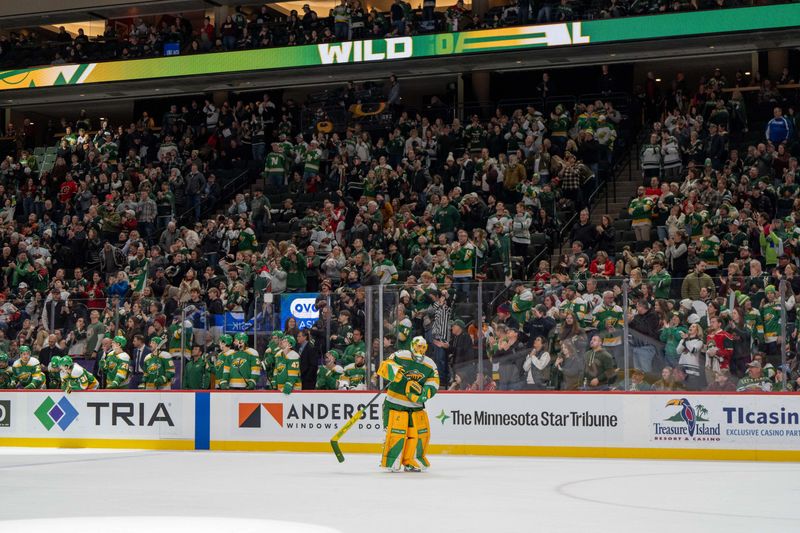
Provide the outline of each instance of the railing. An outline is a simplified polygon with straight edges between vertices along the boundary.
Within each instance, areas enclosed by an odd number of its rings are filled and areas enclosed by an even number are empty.
[[[427,354],[438,368],[442,389],[483,391],[506,390],[594,391],[610,390],[745,391],[793,390],[798,373],[795,296],[791,293],[791,280],[754,274],[750,277],[696,274],[677,279],[658,273],[643,281],[634,270],[631,277],[590,277],[580,264],[573,273],[540,274],[534,281],[471,281],[439,282],[434,286],[423,274],[421,282],[369,286],[337,291],[271,294],[267,283],[257,288],[252,298],[232,299],[218,306],[182,297],[154,315],[145,304],[154,299],[149,289],[89,300],[76,297],[23,308],[22,315],[2,324],[13,335],[12,358],[21,344],[31,345],[36,356],[50,346],[38,332],[40,328],[55,336],[56,350],[48,350],[49,355],[70,355],[89,371],[98,371],[114,335],[127,337],[127,353],[136,361],[135,336],[163,338],[161,349],[171,352],[177,374],[172,388],[180,388],[184,363],[196,348],[214,373],[220,335],[246,333],[248,345],[257,349],[262,367],[255,388],[270,388],[274,370],[264,352],[277,350],[273,333],[280,330],[296,338],[305,334],[316,358],[300,362],[306,388],[314,388],[317,367],[330,355],[340,367],[359,362],[358,355],[363,353],[365,381],[358,389],[374,389],[383,385],[375,374],[382,361],[398,350],[409,350],[412,337],[421,336],[428,342]],[[617,268],[629,268],[635,261],[627,250],[616,257]],[[26,318],[32,320],[32,327],[22,328]],[[649,261],[646,249],[641,260]]]

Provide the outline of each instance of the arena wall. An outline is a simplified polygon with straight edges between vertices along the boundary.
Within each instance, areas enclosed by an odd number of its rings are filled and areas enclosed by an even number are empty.
[[[546,392],[444,393],[427,402],[432,434],[431,453],[440,454],[731,460],[800,461],[800,397],[794,394],[626,393],[550,393]],[[21,446],[206,450],[330,452],[329,439],[375,393],[367,392],[301,392],[287,396],[275,392],[101,391],[66,394],[56,391],[1,391],[0,396],[0,446]],[[376,402],[342,439],[342,450],[346,453],[378,453],[383,437],[381,402]]]

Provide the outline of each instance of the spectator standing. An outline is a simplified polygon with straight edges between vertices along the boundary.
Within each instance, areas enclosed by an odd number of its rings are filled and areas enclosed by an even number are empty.
[[[652,213],[654,205],[652,199],[645,195],[645,187],[639,186],[637,191],[637,195],[629,204],[628,212],[632,219],[632,228],[635,234],[637,241],[650,241],[650,232],[652,225]]]
[[[792,132],[792,123],[784,116],[781,108],[776,106],[773,110],[773,118],[768,122],[766,130],[766,139],[775,146],[787,141],[790,139]]]

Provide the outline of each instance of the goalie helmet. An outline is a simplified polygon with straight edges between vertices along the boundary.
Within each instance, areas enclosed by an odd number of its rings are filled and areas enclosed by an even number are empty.
[[[415,360],[420,361],[424,358],[427,351],[428,346],[427,342],[423,336],[417,336],[412,339],[411,344],[411,350]]]

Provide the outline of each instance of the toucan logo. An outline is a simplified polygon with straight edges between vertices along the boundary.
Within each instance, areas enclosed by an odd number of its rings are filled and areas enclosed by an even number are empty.
[[[671,416],[662,420],[669,423],[654,422],[653,427],[653,433],[655,440],[695,440],[711,440],[718,441],[721,435],[720,424],[713,425],[709,423],[709,410],[701,404],[694,405],[686,398],[677,398],[668,401],[663,407],[667,408],[678,407],[677,411],[670,410]]]
[[[283,404],[279,403],[239,403],[238,408],[238,427],[243,428],[261,428],[261,417],[262,409],[271,415],[274,420],[283,428]]]
[[[708,415],[708,411],[703,405],[699,404],[694,408],[689,400],[684,398],[680,399],[674,399],[667,402],[667,406],[679,406],[679,410],[671,417],[666,419],[666,421],[677,422],[683,422],[687,425],[689,436],[694,437],[698,422],[709,422],[708,418],[703,418]]]

